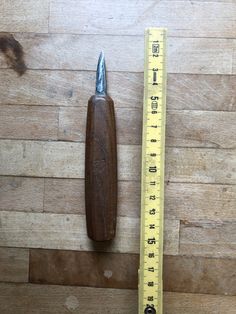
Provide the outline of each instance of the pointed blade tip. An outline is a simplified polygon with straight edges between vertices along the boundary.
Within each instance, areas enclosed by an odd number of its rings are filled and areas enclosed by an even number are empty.
[[[106,71],[105,60],[105,56],[103,51],[101,51],[99,57],[97,67],[96,84],[96,92],[101,94],[102,93],[106,93]]]

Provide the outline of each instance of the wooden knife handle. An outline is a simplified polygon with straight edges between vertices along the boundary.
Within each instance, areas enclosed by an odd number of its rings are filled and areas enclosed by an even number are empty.
[[[87,231],[88,235],[92,240],[99,241],[106,241],[114,238],[116,229],[117,201],[117,158],[116,135],[114,104],[112,99],[106,95],[95,95],[89,98],[87,116],[86,141],[85,164],[85,197],[86,213]]]

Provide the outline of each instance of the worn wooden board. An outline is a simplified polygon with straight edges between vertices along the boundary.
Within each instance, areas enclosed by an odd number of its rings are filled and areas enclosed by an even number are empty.
[[[236,219],[236,185],[203,184],[198,184],[174,183],[170,182],[166,185],[165,196],[165,216],[171,218],[176,218],[184,220],[190,220],[194,217],[196,219],[208,219],[215,220]]]
[[[84,143],[51,142],[35,141],[28,141],[0,140],[1,153],[0,158],[1,163],[0,168],[0,174],[5,175],[18,175],[46,177],[59,177],[82,178],[84,177],[84,157],[85,147]],[[120,166],[119,171],[119,178],[125,180],[135,179],[139,178],[140,156],[140,147],[136,146],[118,145],[118,162]]]
[[[234,124],[236,117],[236,113],[228,112],[217,112],[188,110],[167,110],[167,121],[166,126],[167,130],[166,139],[166,146],[183,147],[203,147],[236,148],[236,128]],[[61,108],[59,116],[59,130],[58,137],[60,140],[85,142],[86,120],[86,108]],[[117,139],[119,144],[141,144],[142,120],[142,111],[137,109],[116,108],[117,134]]]
[[[235,184],[236,177],[235,166],[236,162],[234,150],[209,149],[177,148],[167,148],[166,153],[166,177],[168,181],[179,182],[211,183],[218,183]]]
[[[0,206],[0,210],[19,211],[39,212],[43,211],[44,193],[44,178],[39,178],[35,179],[22,177],[8,177],[0,176],[0,200],[1,198]]]
[[[191,256],[165,256],[164,261],[164,290],[169,291],[195,293],[214,294],[223,295],[236,295],[236,259],[218,258],[211,258]]]
[[[71,285],[100,287],[137,289],[138,285],[138,278],[139,258],[139,254],[127,254],[87,252],[52,250],[44,250],[32,249],[30,252],[30,272],[29,279],[31,283]],[[183,292],[226,295],[236,295],[236,278],[235,274],[236,259],[219,258],[212,258],[189,256],[164,256],[164,272],[163,276],[164,284],[164,290],[174,292]]]
[[[83,143],[54,142],[32,141],[0,140],[0,146],[1,150],[0,159],[0,175],[9,175],[47,177],[84,178],[84,152],[85,148]],[[234,184],[236,179],[236,170],[235,150],[228,149],[182,148],[166,148],[166,179],[173,182],[220,183]],[[141,147],[138,145],[118,145],[118,176],[120,180],[140,180],[140,163]]]
[[[1,1],[0,6],[1,17],[0,24],[0,28],[2,32],[35,32],[46,33],[48,32],[49,12],[49,6],[50,0],[12,0],[10,1]]]
[[[26,64],[30,69],[75,70],[85,70],[94,71],[96,68],[98,56],[101,50],[106,51],[107,69],[111,71],[143,72],[144,58],[144,36],[113,36],[103,35],[99,36],[95,35],[51,34],[37,34],[37,35],[26,33],[22,34],[16,33],[15,38],[24,46]],[[169,73],[211,74],[236,74],[234,65],[235,61],[234,51],[236,43],[233,39],[217,38],[181,38],[171,37],[168,39],[167,60],[168,60],[167,69]],[[6,64],[4,59],[0,54],[0,68],[6,68]],[[129,43],[134,41],[135,45]],[[112,48],[117,46],[117,49]]]
[[[20,105],[10,106],[4,105],[6,106],[1,106],[0,127],[0,138],[27,139],[46,139],[54,140],[58,139],[57,132],[58,134],[58,120],[59,110],[58,108],[35,106],[26,106]]]
[[[18,211],[45,212],[71,214],[85,214],[84,189],[84,179],[66,179],[15,177],[8,177],[0,176],[0,196],[1,200],[0,205],[1,210]],[[165,190],[165,217],[172,219],[177,219],[187,220],[193,217],[196,219],[236,219],[236,185],[181,183],[166,182]],[[119,189],[118,216],[133,217],[139,217],[140,213],[140,182],[136,181],[119,181],[118,188]]]
[[[224,296],[210,295],[179,293],[172,293],[168,292],[164,294],[164,313],[167,314],[200,314],[198,313],[205,314],[223,314],[226,312],[230,314],[234,314],[235,310],[236,302],[236,296]]]
[[[77,312],[80,310],[85,311],[89,314],[108,314],[112,313],[121,314],[136,314],[138,301],[137,296],[137,290],[110,289],[79,287],[68,287],[48,285],[24,284],[8,284],[0,283],[0,309],[2,314],[14,313],[21,314],[26,314],[25,309],[28,309],[28,313],[37,314],[61,314]],[[234,314],[234,310],[236,305],[236,298],[231,296],[222,296],[166,292],[164,295],[164,304],[165,314],[198,314],[200,310],[202,314],[222,314],[226,311],[230,314]]]
[[[78,108],[74,107],[67,107],[57,108],[46,106],[1,105],[0,130],[0,137],[8,139],[26,139],[55,140],[84,142],[85,140],[87,107]],[[201,147],[236,148],[236,128],[234,124],[236,117],[236,112],[232,112],[184,110],[167,110],[167,123],[166,146],[183,147]],[[142,112],[140,109],[128,108],[116,108],[117,140],[119,144],[125,144],[129,145],[141,144],[142,122]]]
[[[236,257],[236,220],[231,220],[227,221],[217,220],[204,221],[198,220],[200,221],[181,221],[180,230],[180,254],[189,254],[205,256],[222,257]]]
[[[193,217],[197,219],[232,219],[236,218],[236,186],[232,185],[177,183],[168,182],[165,188],[165,216],[174,219],[180,219],[184,220]],[[84,184],[83,180],[73,179],[45,179],[45,188],[44,211],[59,213],[85,213],[84,202]],[[118,216],[139,217],[140,213],[140,182],[136,181],[119,181],[118,187],[119,191]]]
[[[135,290],[113,289],[103,289],[80,287],[68,287],[48,285],[22,284],[15,285],[11,284],[6,284],[0,283],[0,308],[1,314],[7,314],[11,313],[16,314],[62,314],[84,312],[85,310],[87,314],[107,314],[111,313],[122,314],[137,314],[137,293]]]
[[[235,12],[236,4],[234,0],[170,0],[124,1],[66,0],[18,1],[1,1],[1,30],[12,32],[16,39],[22,44],[28,69],[20,78],[13,70],[8,69],[5,58],[0,54],[0,242],[0,312],[16,314],[64,313],[137,314],[137,291],[123,288],[136,288],[139,245],[141,129],[143,86],[143,76],[144,28],[149,25],[168,27],[168,60],[165,216],[166,220],[165,233],[164,285],[165,289],[178,292],[167,292],[164,296],[164,314],[234,314],[236,306],[235,296],[230,297],[225,294],[235,295],[236,190],[235,127],[236,93],[236,67]],[[86,235],[84,210],[84,143],[86,108],[88,99],[94,92],[96,63],[100,49],[105,51],[108,73],[108,90],[114,100],[116,108],[119,160],[118,233],[113,245],[92,245]],[[32,252],[30,269],[36,276],[30,280],[46,284],[5,284],[1,281],[28,281],[28,248]],[[78,284],[105,288],[63,287],[67,284]],[[96,274],[89,270],[96,269]]]
[[[90,252],[67,251],[55,250],[42,250],[32,249],[30,252],[30,267],[29,282],[33,283],[52,284],[71,285],[123,289],[138,289],[138,278],[139,256],[138,254],[122,254],[112,253]]]
[[[110,243],[94,243],[87,237],[85,215],[76,215],[36,213],[14,212],[0,211],[0,218],[1,223],[0,234],[0,240],[1,246],[15,247],[43,248],[88,251],[96,250],[101,251],[127,253],[139,253],[139,232],[140,220],[137,218],[123,217],[118,217],[116,239]],[[165,220],[165,253],[170,255],[173,254],[178,254],[179,236],[179,220]]]
[[[228,75],[200,75],[178,74],[168,75],[167,84],[167,107],[170,109],[183,109],[206,110],[229,111],[235,111],[236,105],[236,99],[235,82],[236,76]]]
[[[29,268],[29,250],[25,249],[11,248],[0,248],[0,281],[3,282],[28,282],[28,278],[29,274],[28,272]]]
[[[94,0],[85,1],[83,0],[63,0],[61,1],[55,0],[51,1],[50,20],[49,28],[51,32],[63,33],[96,34],[121,34],[142,35],[145,28],[154,25],[157,27],[167,27],[170,36],[187,37],[230,37],[234,38],[236,35],[235,31],[236,21],[235,16],[236,4],[233,2],[208,2],[190,1],[157,1],[153,0],[143,1],[127,1],[123,0],[116,2],[111,0],[107,0],[101,5],[98,1]]]
[[[0,105],[11,104],[20,105],[18,104],[48,106],[78,106],[83,107],[87,106],[88,99],[94,93],[95,77],[95,72],[91,71],[72,71],[28,70],[20,79],[12,70],[6,69],[0,69]],[[168,109],[183,110],[195,110],[236,111],[236,75],[204,75],[182,74],[169,74],[167,81],[167,105]],[[143,73],[119,72],[107,72],[109,83],[108,89],[115,103],[115,108],[137,108],[142,109],[143,89]]]
[[[64,213],[85,214],[84,184],[84,180],[80,179],[56,179],[47,178],[45,181],[44,211],[45,212],[60,213]],[[136,217],[136,218],[140,216],[140,182],[136,181],[118,181],[118,195],[119,199],[118,204],[118,216],[131,217]]]
[[[230,148],[236,148],[236,128],[234,125],[235,118],[234,113],[224,112],[194,111],[185,110],[171,110],[167,112],[167,118],[166,129],[167,127],[166,142],[166,146],[185,147],[207,147]]]

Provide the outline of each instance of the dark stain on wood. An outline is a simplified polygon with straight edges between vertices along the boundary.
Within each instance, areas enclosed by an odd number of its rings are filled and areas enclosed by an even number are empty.
[[[137,254],[119,254],[113,253],[91,252],[66,251],[58,250],[48,250],[32,249],[30,252],[30,266],[29,279],[31,283],[52,284],[87,286],[126,289],[137,289],[138,283],[138,267],[139,259]]]
[[[87,252],[58,250],[30,249],[30,264],[29,279],[31,283],[68,285],[85,286],[105,288],[130,289],[137,289],[138,281],[139,255],[134,254],[95,252]],[[163,278],[165,291],[210,294],[220,294],[236,295],[236,260],[227,258],[212,258],[192,256],[174,256],[166,255],[164,258],[164,267]]]
[[[0,49],[3,53],[5,57],[7,64],[15,70],[20,76],[25,73],[26,69],[26,66],[24,60],[24,55],[23,48],[20,43],[16,40],[12,34],[5,33],[1,33],[3,34],[0,34]]]

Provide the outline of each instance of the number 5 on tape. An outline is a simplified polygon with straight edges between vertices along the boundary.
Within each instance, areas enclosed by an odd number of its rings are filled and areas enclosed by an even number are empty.
[[[144,80],[143,124],[142,153],[141,197],[141,228],[140,251],[139,288],[139,314],[162,314],[163,310],[162,297],[163,297],[162,272],[163,248],[163,222],[164,200],[164,163],[165,141],[166,92],[166,30],[159,28],[148,28],[145,33],[145,57]]]

